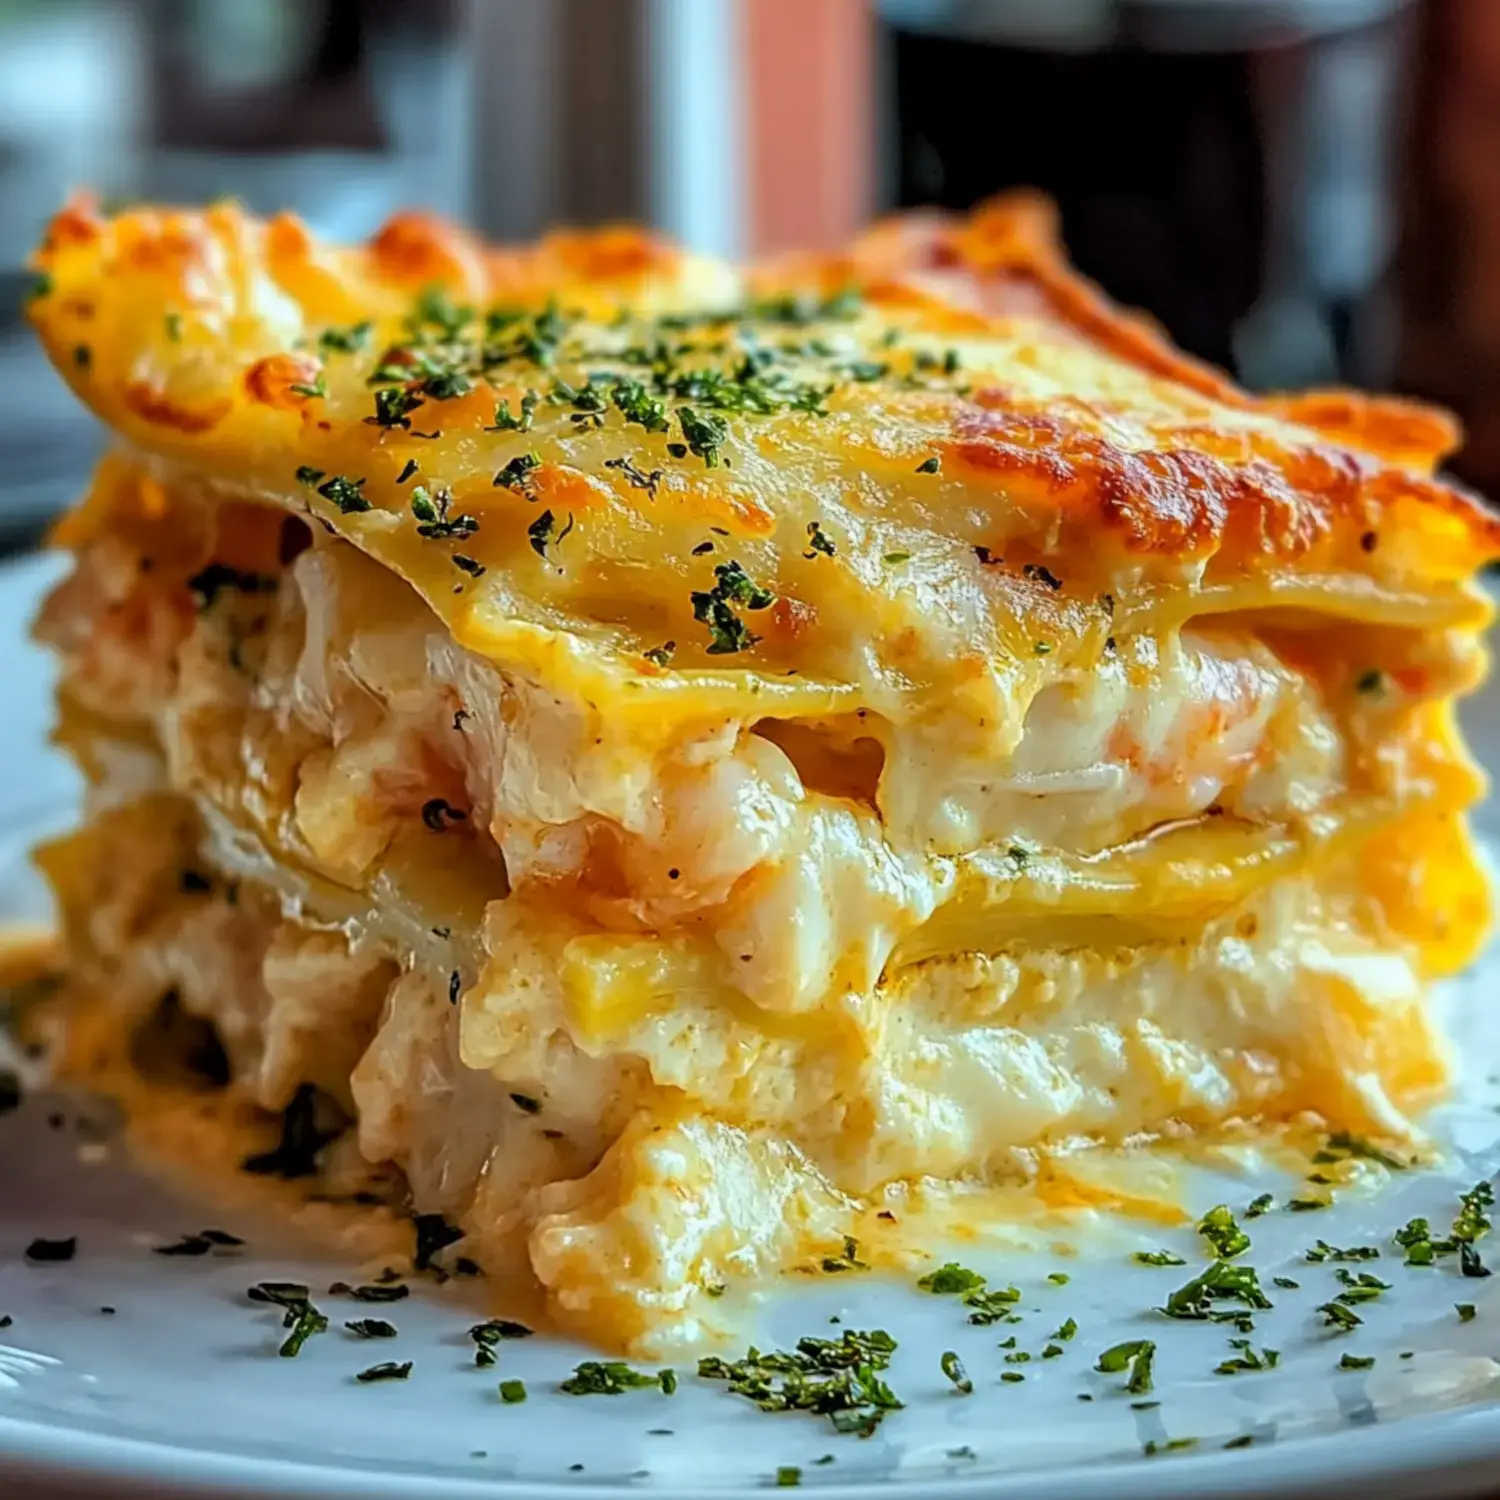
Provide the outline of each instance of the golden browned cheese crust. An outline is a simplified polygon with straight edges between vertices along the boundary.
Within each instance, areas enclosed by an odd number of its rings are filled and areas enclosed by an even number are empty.
[[[870,704],[897,716],[971,678],[1034,679],[1095,662],[1112,630],[1167,607],[1180,614],[1287,600],[1359,615],[1376,603],[1465,623],[1479,612],[1462,581],[1500,548],[1500,524],[1430,469],[1456,438],[1448,420],[1416,407],[1337,394],[1260,402],[1180,354],[1063,267],[1045,211],[1023,199],[990,204],[965,221],[919,219],[878,226],[846,253],[742,275],[629,230],[555,236],[528,250],[489,250],[455,229],[417,216],[397,218],[363,247],[324,247],[290,217],[261,222],[229,204],[202,212],[138,210],[107,219],[79,203],[58,216],[36,261],[45,279],[30,313],[52,357],[84,402],[139,449],[318,518],[415,584],[467,647],[587,680],[588,690],[720,696],[748,686],[810,709]],[[746,598],[714,600],[726,564]],[[1211,596],[1191,611],[1169,602],[1185,588]]]

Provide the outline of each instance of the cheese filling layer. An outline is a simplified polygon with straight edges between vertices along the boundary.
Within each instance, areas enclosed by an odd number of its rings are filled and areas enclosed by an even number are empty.
[[[1336,823],[1390,821],[1409,806],[1462,807],[1478,788],[1442,719],[1440,699],[1479,668],[1475,647],[1459,633],[1368,632],[1391,672],[1310,658],[1295,626],[1256,632],[1253,616],[1109,639],[1093,670],[1065,669],[995,727],[955,709],[898,722],[864,711],[828,719],[689,715],[644,738],[616,733],[602,712],[459,647],[407,585],[344,542],[325,540],[267,508],[201,501],[122,473],[121,498],[44,614],[42,633],[62,650],[69,700],[110,722],[132,717],[164,747],[173,783],[252,829],[274,851],[336,885],[363,891],[414,831],[441,841],[427,857],[484,890],[510,889],[531,910],[565,909],[608,941],[680,942],[715,968],[715,983],[765,1008],[797,1013],[875,986],[891,962],[995,942],[1030,918],[1053,920],[1092,889],[1090,912],[1148,923],[1222,909],[1260,878],[1255,864],[1301,869]],[[1190,907],[1171,912],[1158,873],[1191,848]],[[142,492],[157,499],[160,516],[143,515]]]
[[[1400,827],[1314,877],[1282,881],[1205,926],[1197,938],[1104,951],[1033,944],[912,964],[872,994],[850,995],[815,1016],[773,1016],[700,978],[689,955],[663,944],[652,959],[577,946],[560,914],[513,920],[515,901],[490,902],[480,928],[413,941],[415,903],[393,882],[358,908],[203,819],[188,798],[163,790],[101,807],[84,830],[43,852],[84,978],[107,990],[123,1039],[166,991],[218,1027],[240,1085],[268,1108],[285,1107],[300,1084],[312,1081],[351,1112],[364,1156],[401,1166],[420,1210],[448,1214],[483,1264],[533,1274],[560,1320],[644,1354],[712,1329],[715,1288],[818,1262],[914,1181],[991,1182],[1028,1178],[1081,1146],[1314,1112],[1355,1131],[1394,1134],[1444,1087],[1447,1057],[1426,1012],[1416,947],[1398,903],[1413,892],[1463,926],[1485,893],[1456,822]],[[447,967],[477,946],[481,966],[453,1004]]]

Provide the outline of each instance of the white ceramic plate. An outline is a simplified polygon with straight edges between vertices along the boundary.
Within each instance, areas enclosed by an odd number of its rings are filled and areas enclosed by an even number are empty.
[[[1445,1169],[1401,1174],[1381,1193],[1316,1214],[1274,1211],[1249,1224],[1260,1278],[1293,1277],[1298,1290],[1271,1289],[1276,1310],[1258,1315],[1253,1346],[1281,1351],[1274,1371],[1215,1376],[1234,1328],[1169,1320],[1149,1311],[1202,1265],[1196,1236],[1107,1225],[1080,1258],[965,1252],[965,1261],[1023,1289],[1021,1324],[973,1328],[957,1303],[887,1279],[830,1277],[767,1301],[754,1331],[763,1348],[846,1327],[887,1327],[901,1343],[889,1379],[907,1405],[867,1440],[835,1434],[821,1417],[766,1414],[685,1372],[678,1392],[569,1398],[556,1385],[589,1350],[542,1337],[502,1345],[498,1370],[476,1370],[465,1331],[481,1314],[457,1281],[383,1308],[320,1295],[324,1285],[353,1269],[311,1257],[263,1224],[219,1223],[250,1241],[243,1251],[194,1260],[151,1253],[215,1216],[144,1181],[88,1125],[109,1111],[34,1096],[0,1124],[0,1313],[14,1320],[0,1335],[0,1495],[42,1496],[119,1494],[447,1500],[482,1494],[517,1500],[638,1490],[738,1494],[773,1486],[782,1465],[825,1494],[956,1500],[961,1496],[1333,1495],[1395,1485],[1432,1493],[1463,1493],[1500,1480],[1500,1279],[1464,1279],[1450,1260],[1430,1270],[1407,1269],[1389,1244],[1391,1229],[1418,1213],[1445,1227],[1459,1191],[1500,1166],[1499,1018],[1492,961],[1445,993],[1466,1070],[1458,1099],[1430,1122],[1450,1151]],[[23,855],[31,840],[72,816],[73,775],[45,746],[49,676],[44,658],[19,642],[54,562],[34,559],[0,571],[0,915],[35,915],[46,910]],[[1382,1257],[1363,1266],[1392,1284],[1351,1334],[1331,1334],[1314,1308],[1340,1290],[1333,1264],[1307,1264],[1303,1252],[1319,1236],[1338,1245],[1380,1244]],[[308,1282],[334,1326],[294,1360],[277,1359],[278,1317],[246,1301],[245,1288],[265,1278]],[[1144,1407],[1093,1365],[1102,1348],[1138,1337],[1157,1341],[1155,1388]],[[1240,1208],[1264,1189],[1283,1197],[1288,1181],[1249,1171],[1193,1181],[1196,1208],[1222,1200]],[[1473,704],[1468,727],[1481,755],[1500,766],[1500,694]],[[28,1265],[23,1250],[35,1237],[77,1236],[78,1255],[67,1265]],[[414,1362],[407,1382],[359,1385],[353,1374],[382,1358]],[[396,1341],[357,1341],[342,1321],[373,1313],[398,1325]],[[959,1352],[977,1388],[960,1397],[938,1369],[943,1350]],[[1130,1250],[1167,1244],[1190,1262],[1180,1269],[1137,1266]],[[1079,1330],[1060,1356],[1040,1358],[1049,1335],[1071,1317]],[[503,1406],[495,1389],[499,1377],[525,1380],[526,1404]],[[1031,1362],[1007,1364],[997,1342],[1012,1335]],[[1376,1358],[1369,1370],[1339,1371],[1343,1354]],[[1473,1321],[1459,1321],[1458,1302],[1475,1304]]]

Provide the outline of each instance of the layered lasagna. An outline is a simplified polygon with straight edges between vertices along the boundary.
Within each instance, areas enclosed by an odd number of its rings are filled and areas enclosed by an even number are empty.
[[[1445,1086],[1446,1058],[1424,999],[1431,980],[1468,962],[1487,929],[1487,892],[1464,821],[1483,783],[1456,735],[1452,702],[1481,679],[1488,606],[1472,575],[1500,551],[1500,524],[1432,471],[1457,438],[1440,413],[1336,392],[1258,399],[1185,357],[1066,268],[1045,205],[1012,198],[957,220],[918,215],[877,226],[843,252],[742,271],[622,228],[494,249],[427,217],[399,216],[361,247],[325,245],[294,217],[70,205],[48,231],[30,315],[56,367],[115,440],[57,539],[75,559],[36,627],[60,660],[60,739],[89,780],[83,827],[39,853],[56,892],[74,977],[96,995],[122,1048],[165,998],[214,1030],[233,1092],[269,1113],[316,1108],[479,1268],[539,1283],[559,1323],[644,1353],[711,1328],[723,1292],[817,1265],[876,1262],[910,1195],[1039,1179],[1056,1163],[1130,1143],[1314,1118],[1335,1129],[1399,1136]]]

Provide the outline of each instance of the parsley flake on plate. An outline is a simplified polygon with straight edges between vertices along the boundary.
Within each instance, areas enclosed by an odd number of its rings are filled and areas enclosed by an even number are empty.
[[[919,1289],[938,1295],[964,1294],[984,1287],[986,1279],[983,1275],[953,1262],[948,1262],[940,1268],[920,1278],[917,1283]]]
[[[1095,1369],[1103,1373],[1120,1373],[1128,1368],[1130,1372],[1126,1388],[1131,1395],[1143,1395],[1149,1393],[1153,1387],[1152,1373],[1156,1344],[1150,1340],[1131,1340],[1114,1345],[1099,1355]]]
[[[1251,1247],[1251,1239],[1238,1225],[1228,1207],[1221,1204],[1208,1211],[1197,1226],[1198,1232],[1210,1245],[1221,1260],[1231,1260]]]
[[[676,1386],[675,1373],[668,1371],[653,1373],[636,1370],[623,1361],[585,1361],[577,1365],[572,1375],[560,1383],[560,1391],[574,1396],[597,1395],[617,1396],[632,1390],[656,1387],[670,1395]]]

